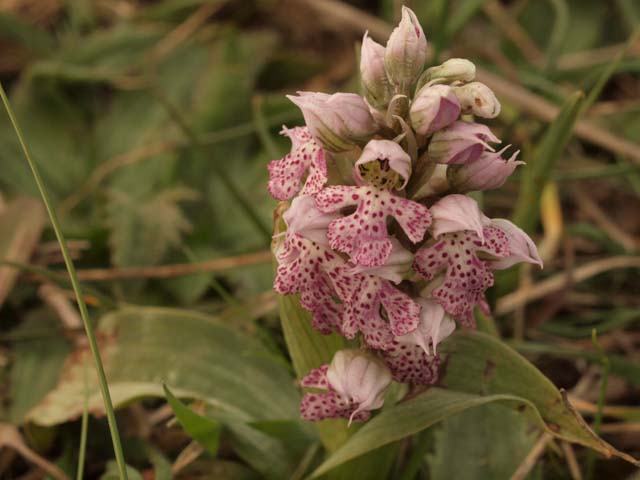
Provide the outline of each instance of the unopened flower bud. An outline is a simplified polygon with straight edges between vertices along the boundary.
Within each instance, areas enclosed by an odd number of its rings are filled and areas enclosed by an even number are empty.
[[[351,415],[351,419],[360,412],[378,409],[383,405],[385,393],[391,381],[391,374],[385,363],[373,355],[360,350],[341,350],[336,352],[326,373],[327,382],[337,394],[341,396],[344,400],[358,406]]]
[[[361,79],[364,89],[366,98],[371,105],[378,108],[383,107],[387,105],[392,96],[392,89],[385,69],[384,62],[385,48],[373,40],[365,33],[362,44],[360,65]]]
[[[411,85],[415,82],[422,70],[426,59],[426,52],[427,42],[422,29],[413,11],[403,5],[402,10],[402,19],[391,35],[386,46],[384,61],[389,78],[394,85],[399,87],[399,93],[406,93]]]
[[[462,109],[463,113],[472,113],[477,116],[485,118],[494,118],[499,115],[501,108],[500,104],[492,90],[481,82],[473,82],[462,86],[457,87],[453,87],[453,89]]]
[[[323,146],[327,151],[338,152],[349,150],[354,144],[366,142],[377,130],[377,126],[371,114],[367,105],[361,97],[355,94],[345,93],[338,93],[331,95],[322,93],[304,92],[298,92],[298,96],[286,96],[301,109],[307,126],[313,135]]]
[[[440,80],[446,83],[451,83],[457,81],[470,82],[475,78],[476,68],[474,64],[466,59],[454,58],[446,61],[440,65],[428,68],[421,77],[420,82],[425,84],[434,80]]]
[[[499,140],[490,130],[487,126],[476,123],[457,121],[450,126],[435,133],[432,138],[428,148],[428,154],[430,159],[442,164],[464,164],[472,162],[478,159],[485,149],[491,151],[495,151],[487,142],[497,143]]]
[[[456,121],[460,113],[460,106],[456,97],[453,92],[452,88],[446,85],[433,85],[423,87],[418,93],[411,106],[410,111],[410,118],[412,126],[417,133],[423,135],[428,135],[449,125]]]
[[[519,152],[515,152],[507,161],[501,156],[506,148],[499,152],[492,152],[486,151],[476,160],[460,166],[455,167],[449,171],[449,177],[451,185],[457,192],[464,193],[472,191],[480,191],[496,189],[502,186],[506,180],[513,172],[517,166],[526,162],[515,160]]]

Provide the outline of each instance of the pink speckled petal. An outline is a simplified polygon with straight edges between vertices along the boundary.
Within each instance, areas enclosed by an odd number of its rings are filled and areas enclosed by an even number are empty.
[[[381,190],[371,186],[351,187],[340,187],[327,187],[316,195],[316,204],[321,211],[332,212],[348,206],[357,205],[356,211],[352,214],[331,222],[328,229],[328,238],[331,247],[349,255],[354,263],[369,266],[379,266],[384,264],[391,254],[392,246],[386,227],[386,219],[393,216],[412,242],[421,241],[431,221],[431,215],[425,206],[397,196],[386,190]]]
[[[387,282],[375,276],[362,276],[361,281],[352,299],[346,304],[342,329],[343,335],[351,340],[358,332],[362,333],[367,344],[373,348],[383,349],[389,346],[393,339],[393,335],[389,323],[384,320],[380,313],[382,284]]]
[[[483,300],[485,290],[493,285],[494,278],[487,262],[482,260],[476,255],[476,251],[483,251],[499,257],[505,256],[508,252],[506,237],[503,233],[492,227],[486,227],[484,231],[485,243],[473,231],[466,231],[442,235],[438,241],[432,245],[421,248],[417,253],[414,260],[414,269],[427,280],[432,280],[444,270],[445,274],[441,285],[434,289],[432,294],[449,314],[459,321],[465,323],[471,323],[473,308]]]
[[[297,127],[293,129],[285,129],[281,132],[292,140],[292,151],[281,159],[272,161],[268,164],[269,180],[267,187],[270,194],[278,200],[285,200],[293,198],[299,191],[303,176],[308,172],[307,180],[303,189],[303,194],[315,194],[323,187],[327,180],[327,170],[324,152],[320,146],[311,136],[306,128]]]
[[[412,242],[415,243],[420,242],[423,238],[427,229],[431,224],[432,218],[428,208],[423,205],[416,202],[398,197],[394,197],[397,201],[397,203],[390,201],[387,211],[389,216],[393,216]]]
[[[301,416],[304,420],[311,421],[317,421],[330,418],[345,418],[354,421],[366,421],[372,414],[368,411],[361,411],[354,415],[353,414],[356,409],[356,407],[350,405],[343,400],[339,395],[334,392],[326,393],[308,393],[304,395],[300,407]]]
[[[340,327],[342,321],[343,311],[342,305],[334,301],[331,288],[327,283],[319,282],[315,288],[302,292],[300,298],[300,304],[306,309],[312,312],[312,321],[314,328],[323,334],[329,334]]]
[[[329,385],[327,381],[326,375],[329,365],[325,364],[318,368],[312,370],[304,377],[300,380],[300,384],[302,387],[322,389],[327,390],[329,389]]]
[[[387,313],[389,320],[391,330],[395,336],[399,336],[404,335],[417,328],[420,320],[420,315],[421,309],[420,305],[413,300],[406,294],[398,290],[388,282],[382,281],[380,293],[381,302]]]
[[[391,371],[394,379],[399,382],[424,385],[430,385],[437,382],[439,373],[440,359],[439,355],[426,355],[422,348],[416,345],[401,344],[394,342],[393,347],[383,353],[385,362]]]
[[[503,269],[508,268],[516,263],[523,262],[527,262],[539,265],[542,269],[543,263],[535,244],[529,236],[522,230],[511,222],[505,219],[493,219],[490,224],[504,233],[508,243],[509,254],[503,258],[491,263],[492,269]]]

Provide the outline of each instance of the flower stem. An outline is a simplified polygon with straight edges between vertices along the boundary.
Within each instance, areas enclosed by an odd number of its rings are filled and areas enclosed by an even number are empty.
[[[128,480],[124,458],[113,406],[104,369],[92,324],[90,320],[88,310],[81,291],[72,259],[56,213],[37,166],[33,160],[28,149],[3,86],[0,83],[0,96],[13,127],[44,203],[61,250],[77,302],[95,364],[98,375],[99,383],[102,394],[119,473],[122,480]]]

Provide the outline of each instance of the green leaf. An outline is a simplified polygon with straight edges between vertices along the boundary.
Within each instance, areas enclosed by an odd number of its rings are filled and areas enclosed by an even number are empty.
[[[298,419],[299,395],[286,366],[255,339],[241,333],[209,316],[190,311],[155,308],[127,308],[107,315],[100,320],[96,333],[98,338],[114,404],[120,406],[140,397],[163,397],[162,382],[170,383],[176,397],[200,399],[233,415],[237,420],[248,421]],[[83,408],[83,363],[90,360],[87,350],[79,350],[69,356],[58,384],[27,416],[28,420],[49,427],[80,416]],[[102,412],[102,405],[96,379],[91,368],[89,408],[91,412]]]
[[[379,447],[403,439],[435,424],[454,414],[476,406],[498,401],[515,403],[519,401],[518,397],[507,395],[495,395],[481,396],[449,391],[438,388],[431,388],[426,392],[381,413],[369,421],[340,448],[312,473],[313,479],[344,463]]]
[[[486,404],[463,412],[448,418],[442,422],[442,427],[437,429],[434,439],[435,450],[433,454],[428,456],[430,476],[431,480],[474,480],[510,478],[532,448],[538,436],[537,431],[531,428],[526,418],[514,411],[498,404]]]
[[[379,447],[417,433],[455,414],[474,407],[494,402],[499,402],[523,412],[544,430],[558,438],[583,445],[593,449],[608,457],[617,456],[627,461],[640,465],[635,459],[617,450],[595,435],[562,394],[550,381],[522,356],[495,338],[479,332],[463,331],[453,335],[440,346],[441,353],[446,354],[444,374],[440,382],[440,388],[435,387],[406,401],[384,411],[368,422],[341,447],[330,456],[312,475],[316,477],[347,461]]]
[[[559,159],[571,136],[575,123],[582,108],[585,95],[581,92],[576,92],[568,97],[557,116],[548,127],[535,152],[533,159],[529,161],[523,175],[523,181],[513,217],[513,221],[528,233],[532,232],[536,227],[540,212],[539,204],[542,192],[553,171],[555,162]]]
[[[108,206],[108,222],[111,232],[109,241],[112,252],[112,260],[113,264],[120,267],[127,266],[143,266],[155,264],[161,261],[169,250],[180,245],[183,234],[191,230],[191,225],[179,206],[179,202],[196,200],[195,192],[182,188],[170,188],[143,199],[132,197],[123,192],[113,191],[111,195],[112,200]]]
[[[218,450],[221,427],[220,423],[197,413],[192,410],[174,396],[166,385],[163,385],[164,393],[171,408],[178,421],[191,438],[197,441],[205,450],[216,456]]]
[[[267,478],[277,480],[290,477],[295,465],[295,457],[289,450],[284,441],[261,431],[246,423],[236,420],[230,416],[219,413],[214,415],[223,423],[231,438],[232,447],[238,456]]]

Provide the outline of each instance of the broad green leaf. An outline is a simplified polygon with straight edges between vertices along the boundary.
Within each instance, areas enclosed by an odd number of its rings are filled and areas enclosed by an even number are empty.
[[[125,192],[113,191],[111,195],[112,199],[108,206],[108,223],[111,233],[109,241],[112,252],[112,263],[118,267],[131,266],[143,266],[159,263],[170,249],[176,247],[180,244],[183,234],[191,230],[191,225],[180,208],[179,202],[196,200],[195,192],[182,188],[170,188],[151,195],[147,198],[142,199],[128,196]]]
[[[167,386],[163,385],[165,395],[178,421],[191,438],[197,441],[208,452],[216,455],[218,450],[221,427],[220,423],[212,419],[203,416],[193,411],[173,395]]]
[[[482,396],[450,391],[438,388],[432,388],[427,391],[411,399],[381,413],[366,423],[340,448],[313,472],[312,478],[315,478],[346,462],[387,444],[397,441],[421,431],[439,422],[452,415],[473,407],[497,401],[508,402],[515,404],[522,399],[511,395],[492,395]]]
[[[221,421],[230,437],[232,446],[237,455],[268,479],[277,480],[290,477],[295,465],[296,456],[288,449],[284,440],[265,433],[249,424],[237,420],[221,412],[213,415]]]
[[[524,171],[521,189],[514,212],[514,222],[527,232],[533,231],[537,224],[540,210],[539,205],[542,192],[553,171],[554,165],[560,157],[570,138],[576,121],[581,110],[585,95],[581,92],[576,92],[568,97],[557,116],[548,127],[535,152],[534,157],[528,164]]]
[[[542,428],[555,437],[591,448],[608,457],[617,456],[632,463],[640,465],[635,459],[617,450],[595,435],[551,382],[530,363],[507,345],[488,335],[477,332],[463,331],[453,335],[440,346],[441,353],[446,354],[445,367],[440,385],[382,412],[367,423],[336,451],[313,473],[315,477],[343,463],[379,447],[412,435],[455,414],[470,408],[494,402],[499,402],[525,413]]]
[[[44,210],[40,201],[30,197],[18,197],[0,211],[0,261],[26,263],[32,254],[40,238],[45,222]],[[0,304],[1,306],[13,287],[21,270],[8,266],[0,266]]]
[[[532,448],[539,435],[535,429],[531,429],[527,418],[502,405],[496,404],[489,404],[461,412],[444,420],[441,427],[436,430],[434,437],[434,453],[428,457],[430,480],[477,480],[510,478]]]
[[[18,121],[23,127],[23,133],[32,155],[54,200],[71,193],[84,181],[91,167],[90,135],[84,112],[68,92],[54,85],[36,85],[26,80],[17,83],[11,93],[11,99]],[[37,189],[16,137],[9,122],[8,116],[0,116],[0,142],[4,146],[0,151],[0,185],[8,191],[37,195]]]
[[[163,397],[162,382],[170,384],[175,395],[180,398],[200,399],[229,413],[241,421],[298,419],[299,395],[287,368],[256,340],[235,330],[211,317],[191,311],[156,308],[127,308],[107,315],[100,320],[96,334],[101,345],[101,352],[114,404],[120,406],[140,397]],[[55,425],[78,417],[82,414],[83,363],[91,360],[87,350],[73,352],[68,359],[58,385],[27,416],[27,420],[42,425]],[[89,405],[92,412],[101,412],[103,408],[95,377],[91,368]]]

